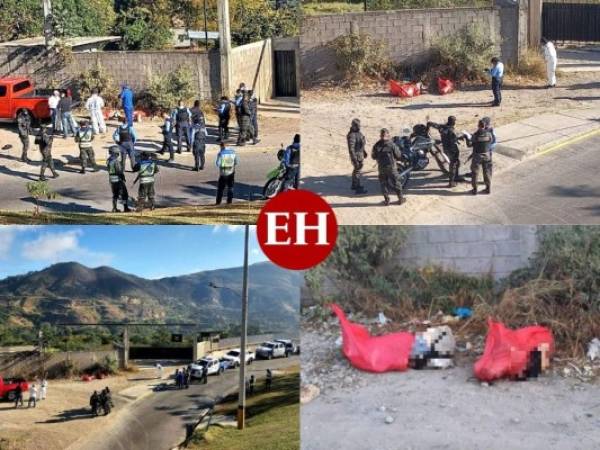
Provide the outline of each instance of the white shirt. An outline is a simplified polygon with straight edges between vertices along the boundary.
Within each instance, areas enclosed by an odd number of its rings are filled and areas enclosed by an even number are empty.
[[[553,62],[557,61],[557,53],[554,44],[551,42],[547,42],[545,46],[544,47],[544,57],[547,63],[548,62]]]
[[[56,109],[60,100],[60,97],[53,95],[51,96],[50,96],[48,100],[48,104],[50,109]]]
[[[86,105],[86,109],[90,110],[91,111],[98,111],[102,109],[105,105],[103,99],[98,95],[94,94],[87,100]]]
[[[36,398],[37,396],[37,389],[33,386],[31,386],[29,390],[29,396],[32,398]]]

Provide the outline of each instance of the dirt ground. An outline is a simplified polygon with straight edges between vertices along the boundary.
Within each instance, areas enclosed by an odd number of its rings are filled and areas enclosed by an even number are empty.
[[[107,386],[111,389],[116,410],[122,407],[132,398],[126,393],[120,395],[124,390],[139,386],[143,390],[143,386],[156,383],[158,374],[153,368],[135,373],[123,374],[104,379],[85,382],[78,380],[49,380],[47,399],[38,401],[37,408],[27,408],[28,393],[24,393],[24,408],[15,409],[13,403],[0,402],[0,450],[28,450],[39,449],[54,450],[65,449],[81,437],[105,426],[114,418],[115,414],[95,418],[90,415],[89,399],[94,389],[99,391]]]
[[[356,117],[361,119],[363,131],[367,138],[367,148],[369,152],[379,135],[379,130],[384,127],[389,128],[393,135],[398,135],[403,128],[428,121],[444,122],[449,115],[456,115],[458,130],[475,131],[478,118],[489,116],[496,127],[539,114],[570,109],[597,107],[600,96],[600,83],[596,72],[578,73],[559,74],[558,88],[551,90],[543,88],[543,82],[521,88],[509,79],[505,82],[502,107],[496,108],[489,107],[492,97],[488,86],[473,87],[455,92],[447,96],[425,95],[409,99],[400,99],[389,95],[387,85],[382,85],[356,90],[322,87],[304,91],[301,103],[303,144],[303,188],[323,194],[336,210],[338,221],[343,224],[364,224],[405,223],[410,211],[417,211],[437,196],[435,188],[429,195],[410,196],[405,209],[391,212],[389,208],[378,206],[382,199],[376,177],[376,164],[369,156],[364,169],[368,182],[368,195],[355,196],[350,189],[352,169],[347,152],[346,136],[352,119]],[[511,162],[505,156],[495,155],[495,168],[500,169]],[[469,190],[471,186],[465,183],[452,190],[454,194]],[[356,215],[356,207],[369,206],[368,210],[363,208],[360,215]],[[440,176],[440,171],[433,171],[429,176],[434,179]],[[396,212],[399,218],[389,218]]]
[[[481,384],[472,376],[472,365],[482,350],[483,337],[474,338],[472,352],[458,352],[455,368],[444,370],[410,370],[400,373],[371,374],[354,369],[342,355],[338,340],[339,328],[333,319],[324,326],[317,327],[304,321],[302,336],[302,386],[312,385],[319,388],[321,394],[301,407],[302,449],[307,450],[342,448],[352,450],[375,448],[380,450],[417,449],[503,449],[510,448],[533,449],[583,449],[598,448],[600,444],[600,385],[599,381],[583,382],[573,377],[562,377],[563,369],[557,367],[549,374],[525,382],[502,381],[491,384]]]

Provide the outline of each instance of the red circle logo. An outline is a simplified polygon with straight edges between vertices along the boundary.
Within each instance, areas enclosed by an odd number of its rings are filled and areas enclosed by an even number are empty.
[[[274,263],[286,269],[301,270],[313,267],[326,259],[333,249],[337,238],[337,221],[333,210],[325,200],[313,192],[302,190],[295,190],[285,192],[267,202],[260,212],[257,223],[257,237],[264,254]]]

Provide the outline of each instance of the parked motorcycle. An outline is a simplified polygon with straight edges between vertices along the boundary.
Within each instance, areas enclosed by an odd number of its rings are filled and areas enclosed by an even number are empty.
[[[283,191],[285,184],[285,177],[287,169],[286,168],[283,159],[285,150],[282,147],[277,154],[278,160],[280,161],[279,165],[271,170],[267,175],[267,181],[263,189],[263,196],[265,199],[269,199],[273,198]]]
[[[407,128],[403,129],[403,136],[394,136],[393,141],[401,150],[401,159],[398,163],[398,168],[401,178],[402,186],[405,187],[413,171],[421,171],[426,169],[430,162],[429,154],[433,157],[441,171],[446,174],[449,172],[449,159],[440,146],[441,142],[432,138],[426,125],[419,124],[414,126],[412,131]]]

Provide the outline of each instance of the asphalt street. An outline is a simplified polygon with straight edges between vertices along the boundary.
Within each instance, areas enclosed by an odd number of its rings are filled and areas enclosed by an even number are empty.
[[[59,195],[53,199],[41,199],[40,204],[44,211],[79,212],[106,212],[112,209],[112,199],[105,162],[113,128],[109,128],[109,133],[95,143],[95,153],[101,170],[79,174],[80,166],[77,146],[71,139],[65,140],[56,136],[53,152],[56,168],[60,176],[53,180],[48,169],[46,173],[51,189]],[[155,177],[156,207],[169,207],[210,204],[215,200],[218,172],[215,163],[219,148],[213,135],[207,146],[205,170],[198,172],[193,170],[194,160],[192,152],[185,152],[175,155],[175,162],[167,163],[168,155],[159,156],[160,173]],[[38,180],[41,164],[39,152],[31,139],[29,155],[33,162],[26,164],[19,161],[21,145],[11,126],[5,126],[0,131],[0,147],[7,143],[13,146],[8,150],[0,150],[0,210],[32,210],[35,202],[27,192],[26,183]],[[234,194],[234,201],[260,198],[269,171],[278,165],[277,150],[287,136],[267,136],[256,146],[235,147],[239,157]],[[141,124],[142,137],[136,147],[138,151],[148,150],[155,151],[160,150],[161,142],[154,125]],[[126,180],[130,197],[137,198],[138,184],[133,184],[137,174],[130,172],[129,159],[126,163]]]
[[[219,376],[210,376],[206,385],[193,383],[188,389],[177,390],[173,388],[155,392],[117,412],[113,422],[100,432],[91,436],[83,442],[77,442],[73,448],[92,450],[168,450],[183,442],[187,435],[200,420],[203,410],[209,408],[222,398],[237,391],[239,370],[234,368]],[[267,361],[257,360],[247,367],[247,375],[255,374],[257,380],[256,389],[262,389],[266,368],[281,369],[299,364],[299,356]],[[277,384],[277,376],[275,372],[273,384]]]
[[[492,182],[492,194],[473,196],[467,191],[462,193],[450,192],[445,196],[442,192],[438,199],[422,209],[410,219],[412,223],[445,224],[600,224],[600,134],[595,136],[545,153],[541,153],[494,176]],[[417,190],[425,194],[429,188],[426,182]],[[410,185],[407,196],[411,195]]]

